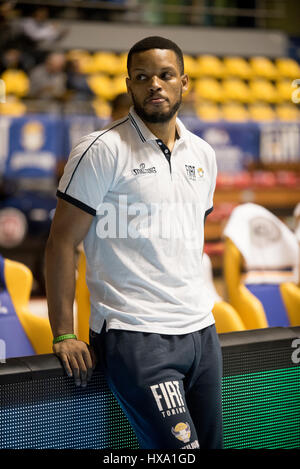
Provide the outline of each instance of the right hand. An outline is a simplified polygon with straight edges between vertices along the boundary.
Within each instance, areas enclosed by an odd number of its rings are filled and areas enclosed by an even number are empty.
[[[53,353],[58,356],[62,362],[63,365],[66,372],[69,377],[73,376],[75,381],[76,386],[86,387],[88,381],[90,381],[93,371],[96,365],[96,356],[93,350],[89,345],[82,341],[74,339],[67,339],[53,345]]]

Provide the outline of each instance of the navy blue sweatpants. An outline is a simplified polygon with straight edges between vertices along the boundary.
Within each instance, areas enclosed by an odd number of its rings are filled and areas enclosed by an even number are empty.
[[[107,333],[104,327],[100,335],[90,330],[90,343],[95,351],[110,388],[124,411],[136,434],[140,447],[144,449],[218,449],[222,448],[222,418],[221,395],[222,360],[221,350],[215,327],[214,325],[193,333],[178,335],[166,335],[110,329]]]

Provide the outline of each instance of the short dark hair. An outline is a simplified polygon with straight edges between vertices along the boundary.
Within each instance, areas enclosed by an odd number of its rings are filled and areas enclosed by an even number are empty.
[[[143,39],[139,41],[135,44],[132,47],[129,51],[127,59],[127,69],[129,74],[132,56],[133,54],[146,51],[152,49],[162,49],[173,50],[177,57],[180,69],[181,76],[184,72],[184,62],[182,50],[180,49],[178,45],[169,39],[163,37],[157,36],[151,36]]]

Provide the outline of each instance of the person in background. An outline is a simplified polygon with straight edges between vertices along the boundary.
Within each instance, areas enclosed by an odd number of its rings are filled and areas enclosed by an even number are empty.
[[[66,88],[69,93],[69,99],[72,101],[80,101],[89,100],[95,96],[89,85],[85,75],[81,71],[79,65],[79,61],[76,59],[71,59],[66,62],[65,72],[66,74]]]
[[[11,69],[16,70],[22,70],[28,74],[34,65],[34,61],[29,54],[23,53],[22,51],[15,48],[9,48],[2,53],[0,59],[0,74],[7,70]]]
[[[61,28],[54,24],[49,17],[49,8],[41,6],[36,8],[31,16],[21,19],[19,23],[19,27],[20,31],[23,35],[28,47],[35,49],[39,48],[40,45],[44,44],[49,48],[54,45],[68,33],[68,28]]]
[[[14,7],[16,2],[8,1],[4,1],[0,3],[0,52],[3,53],[3,51],[9,48],[16,47],[16,36],[17,34],[15,30],[15,24],[16,12]]]
[[[66,90],[65,56],[61,53],[55,52],[48,55],[44,63],[40,64],[33,68],[29,76],[30,80],[30,89],[29,96],[32,98],[36,98],[46,100],[56,99],[60,100],[64,98]]]
[[[128,115],[128,113],[132,104],[132,101],[129,94],[127,93],[120,93],[112,100],[111,105],[111,120],[114,121],[118,120]]]

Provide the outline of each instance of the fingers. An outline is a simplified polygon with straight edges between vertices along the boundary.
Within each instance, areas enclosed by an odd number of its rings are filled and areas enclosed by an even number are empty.
[[[69,363],[68,357],[66,353],[57,354],[59,353],[56,354],[59,355],[60,358],[66,372],[69,377],[73,376],[72,375],[72,370]]]
[[[77,356],[70,356],[69,359],[70,364],[73,372],[73,376],[75,381],[75,385],[78,386],[86,387],[86,368],[83,361],[79,355]]]
[[[53,348],[54,353],[59,356],[66,372],[69,377],[73,376],[76,386],[86,387],[88,381],[90,381],[94,367],[95,359],[93,350],[88,347],[85,343],[81,341],[69,339],[55,344]]]

